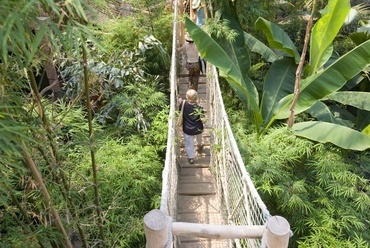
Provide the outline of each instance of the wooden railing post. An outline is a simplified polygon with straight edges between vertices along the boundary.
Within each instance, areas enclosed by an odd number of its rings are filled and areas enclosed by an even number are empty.
[[[165,248],[167,243],[168,237],[167,217],[166,216],[161,210],[151,210],[151,211],[147,213],[144,217],[144,226],[146,238],[146,248]]]
[[[289,239],[292,235],[288,221],[284,218],[280,216],[273,216],[268,219],[266,228],[267,228],[265,235],[265,239],[267,247],[270,248],[286,248],[288,247]]]

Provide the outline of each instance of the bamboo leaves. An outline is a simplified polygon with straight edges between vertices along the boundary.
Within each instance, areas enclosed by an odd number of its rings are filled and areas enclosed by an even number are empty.
[[[51,37],[49,45],[51,50],[59,52],[62,50],[67,53],[72,54],[73,51],[79,51],[81,47],[82,37],[87,37],[92,41],[99,45],[99,43],[93,37],[90,30],[80,23],[86,22],[87,18],[81,2],[79,1],[60,3],[53,1],[43,1],[39,4],[35,4],[39,1],[25,1],[21,2],[16,5],[10,0],[6,0],[1,2],[3,11],[0,11],[0,58],[3,63],[7,63],[10,57],[14,58],[22,68],[32,66],[36,66],[38,62],[37,58],[43,58],[44,54],[41,53],[40,46],[43,39]]]

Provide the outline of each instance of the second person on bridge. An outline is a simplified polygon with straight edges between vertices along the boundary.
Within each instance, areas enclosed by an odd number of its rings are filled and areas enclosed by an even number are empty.
[[[198,85],[200,73],[199,54],[199,52],[193,40],[187,32],[185,35],[185,41],[186,41],[183,46],[178,49],[178,50],[183,52],[185,56],[186,63],[185,67],[186,67],[189,73],[189,83],[188,88],[191,89],[198,91]]]

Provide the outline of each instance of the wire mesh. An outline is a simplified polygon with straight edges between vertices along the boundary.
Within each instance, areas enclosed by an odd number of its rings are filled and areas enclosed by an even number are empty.
[[[212,158],[210,166],[216,179],[220,199],[224,208],[224,217],[227,224],[234,225],[264,225],[270,216],[270,214],[255,188],[251,179],[246,169],[232,132],[224,106],[219,84],[217,71],[215,67],[210,67],[208,72],[207,91],[210,109],[211,125],[213,129],[212,136],[213,143],[211,149]],[[260,247],[264,246],[261,240],[247,239],[235,240],[235,247]]]

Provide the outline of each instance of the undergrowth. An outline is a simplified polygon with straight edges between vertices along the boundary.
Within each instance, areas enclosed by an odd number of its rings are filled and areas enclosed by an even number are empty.
[[[252,129],[244,110],[228,109],[228,115],[247,170],[250,174],[257,189],[271,214],[283,216],[288,220],[294,233],[290,240],[290,247],[369,247],[370,241],[369,227],[370,213],[370,191],[369,178],[360,162],[365,163],[370,154],[343,150],[327,144],[319,144],[295,136],[283,125],[274,127],[265,135],[258,139]]]

